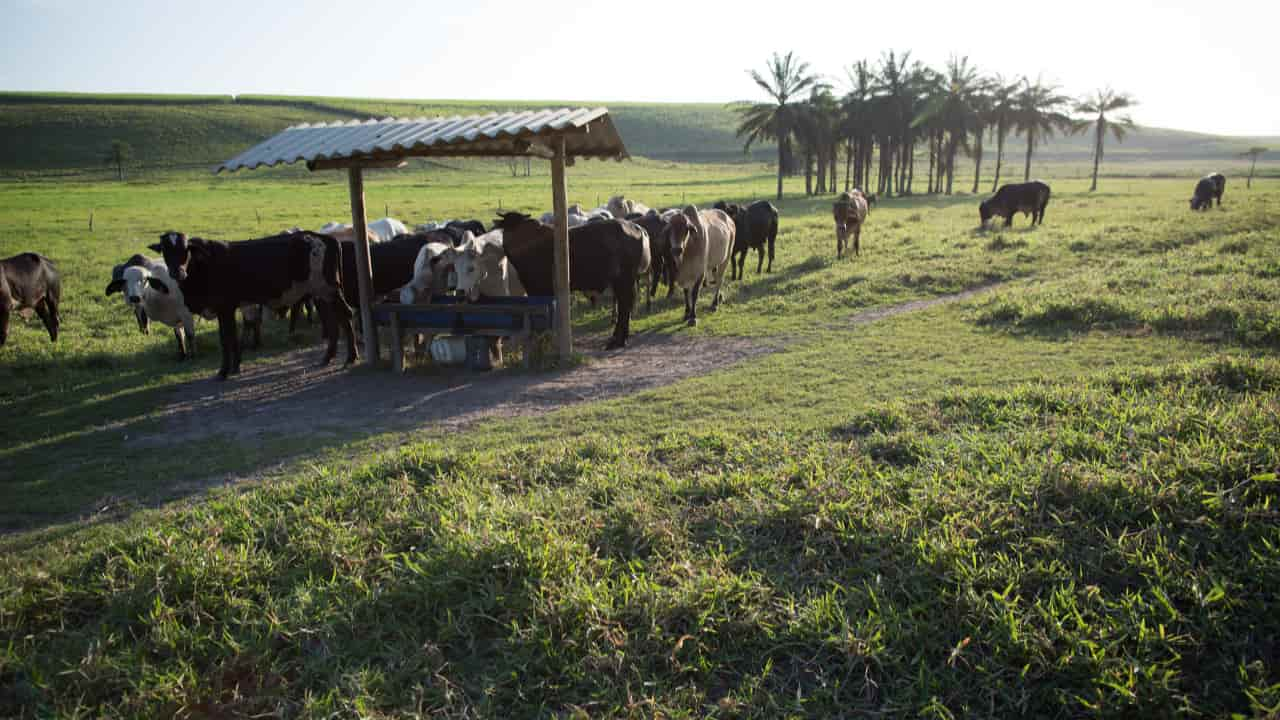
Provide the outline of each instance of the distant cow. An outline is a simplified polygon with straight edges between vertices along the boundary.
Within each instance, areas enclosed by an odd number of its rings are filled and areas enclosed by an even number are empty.
[[[1200,179],[1196,185],[1190,206],[1192,210],[1207,210],[1213,206],[1215,200],[1220,208],[1223,193],[1225,189],[1226,177],[1220,173],[1213,173]]]
[[[247,303],[264,304],[274,309],[288,308],[308,294],[315,300],[328,345],[321,361],[326,364],[336,356],[339,330],[344,331],[347,342],[347,364],[353,362],[357,356],[351,324],[352,313],[342,294],[340,242],[331,237],[303,231],[238,242],[222,242],[188,237],[182,233],[170,231],[161,235],[161,242],[149,247],[163,254],[170,276],[176,278],[188,308],[195,313],[214,312],[218,321],[223,360],[217,377],[222,380],[240,371],[241,350],[236,328],[236,308]]]
[[[697,325],[696,306],[700,289],[704,286],[715,288],[715,295],[709,310],[714,312],[720,303],[724,268],[728,265],[735,234],[734,223],[724,211],[716,209],[700,210],[693,205],[688,205],[682,211],[669,215],[671,252],[676,264],[676,282],[685,292],[685,321],[690,326]]]
[[[0,346],[4,345],[7,339],[10,313],[32,308],[39,315],[49,334],[51,342],[56,342],[60,323],[58,308],[60,301],[60,276],[54,264],[48,259],[36,253],[26,252],[0,261]]]
[[[640,215],[648,214],[650,208],[641,202],[628,199],[621,195],[610,198],[605,207],[615,218],[621,219],[633,214]]]
[[[409,232],[406,226],[400,221],[394,218],[387,217],[366,223],[369,243],[379,243],[388,241],[395,237]],[[344,242],[351,242],[354,238],[353,225],[344,223],[330,222],[321,227],[319,233],[333,236]]]
[[[741,206],[720,201],[713,207],[725,211],[735,222],[735,239],[730,261],[731,279],[741,279],[744,274],[744,268],[749,250],[755,249],[758,255],[757,274],[761,272],[767,245],[769,263],[766,272],[771,272],[778,229],[778,210],[766,200],[760,200],[748,206]]]
[[[1010,227],[1015,213],[1020,212],[1031,215],[1031,225],[1042,224],[1051,193],[1049,185],[1039,181],[1033,181],[1025,183],[1009,184],[1001,186],[994,196],[980,204],[980,215],[982,227],[986,227],[989,220],[995,215],[1005,218],[1004,227]]]
[[[633,223],[617,220],[609,220],[592,223],[569,230],[570,289],[596,295],[607,289],[612,291],[617,307],[617,321],[606,349],[624,347],[630,334],[629,324],[634,305],[636,276],[649,268],[650,251],[645,231]],[[524,214],[510,212],[500,215],[495,227],[502,229],[504,253],[515,269],[527,293],[532,296],[554,296],[554,242],[553,229]]]
[[[860,254],[860,232],[869,212],[869,205],[866,197],[858,188],[840,194],[833,206],[833,215],[837,238],[837,257],[841,258],[846,244],[850,246],[856,256]]]

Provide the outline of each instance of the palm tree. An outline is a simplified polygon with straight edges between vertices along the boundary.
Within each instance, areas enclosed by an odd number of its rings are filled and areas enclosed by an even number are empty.
[[[1027,137],[1027,146],[1024,173],[1024,182],[1029,181],[1031,162],[1035,147],[1058,132],[1073,134],[1077,127],[1070,117],[1059,110],[1071,100],[1068,96],[1060,94],[1057,86],[1047,85],[1038,80],[1033,86],[1029,81],[1017,96],[1014,120],[1016,130]]]
[[[758,142],[776,141],[778,145],[777,199],[781,202],[783,189],[783,176],[789,149],[789,140],[795,129],[796,115],[792,99],[818,83],[819,77],[811,72],[808,64],[794,57],[794,53],[788,52],[784,57],[774,53],[767,65],[765,76],[754,70],[748,71],[753,81],[768,94],[771,100],[763,103],[740,102],[732,105],[742,119],[736,133],[738,137],[745,137],[744,152],[748,151],[752,144]]]
[[[961,149],[968,150],[968,135],[970,130],[979,124],[976,98],[983,84],[976,68],[970,65],[967,57],[957,58],[953,56],[949,61],[945,75],[932,74],[932,92],[928,95],[923,109],[912,122],[914,127],[931,125],[938,143],[936,152],[938,168],[935,191],[942,191],[942,178],[946,178],[946,194],[951,195],[953,186],[955,157]]]
[[[997,143],[996,169],[992,185],[992,192],[996,192],[1001,173],[1005,142],[1010,131],[1013,127],[1016,107],[1017,93],[1023,81],[1022,79],[1007,81],[998,74],[993,80],[990,102],[989,123]]]
[[[1240,157],[1247,157],[1251,159],[1251,166],[1247,181],[1247,189],[1251,187],[1251,183],[1258,158],[1263,154],[1269,150],[1265,147],[1256,146],[1240,154]]]
[[[1096,190],[1100,163],[1104,153],[1104,141],[1109,130],[1118,142],[1122,142],[1127,132],[1135,130],[1136,126],[1130,117],[1122,116],[1113,121],[1106,114],[1130,108],[1138,103],[1133,97],[1125,93],[1118,93],[1108,88],[1095,91],[1092,96],[1085,98],[1076,105],[1075,112],[1097,117],[1091,121],[1087,120],[1083,121],[1083,127],[1094,126],[1094,164],[1090,193]]]

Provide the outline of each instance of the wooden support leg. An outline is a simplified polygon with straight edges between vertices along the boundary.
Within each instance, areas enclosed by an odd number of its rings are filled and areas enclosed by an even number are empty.
[[[391,351],[392,370],[396,373],[403,373],[405,369],[404,364],[404,359],[403,336],[398,312],[393,310],[390,312],[391,342],[392,346]]]

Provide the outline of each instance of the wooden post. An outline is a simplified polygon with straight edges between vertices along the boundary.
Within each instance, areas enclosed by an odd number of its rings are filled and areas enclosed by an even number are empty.
[[[363,330],[365,357],[367,363],[374,365],[378,362],[378,337],[372,311],[372,277],[370,255],[367,233],[367,222],[363,184],[362,168],[358,166],[349,167],[349,178],[351,209],[352,213],[361,322]]]
[[[572,329],[571,325],[569,251],[565,174],[565,139],[561,134],[552,139],[553,154],[551,161],[554,225],[554,261],[555,265],[554,284],[557,304],[556,309],[556,342],[558,358],[562,362],[567,362],[572,354]]]

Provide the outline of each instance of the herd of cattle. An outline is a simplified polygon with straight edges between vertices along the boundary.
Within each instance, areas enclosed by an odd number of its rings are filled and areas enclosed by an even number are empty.
[[[149,248],[161,257],[134,256],[113,268],[106,294],[121,293],[144,334],[153,321],[174,329],[180,360],[194,356],[195,316],[218,320],[222,358],[220,379],[240,371],[242,344],[259,345],[263,308],[290,314],[291,331],[302,314],[319,316],[326,347],[323,363],[335,358],[340,334],[345,337],[348,364],[357,358],[352,306],[358,304],[354,233],[351,226],[331,222],[314,232],[296,228],[262,239],[233,242],[206,240],[170,230]],[[703,288],[715,291],[709,310],[718,308],[727,268],[732,280],[742,279],[748,252],[757,251],[757,273],[772,271],[779,224],[778,210],[766,200],[743,205],[720,202],[708,210],[692,206],[657,210],[618,195],[605,206],[587,212],[575,204],[568,209],[570,285],[596,302],[607,289],[613,296],[617,318],[607,349],[626,346],[638,283],[645,283],[647,310],[660,284],[666,282],[669,297],[678,285],[684,292],[684,322],[696,326],[698,297]],[[432,295],[455,292],[473,301],[483,296],[554,295],[554,243],[550,212],[537,219],[519,212],[502,213],[488,231],[479,220],[426,223],[411,230],[391,217],[368,223],[373,297],[405,304],[429,302]],[[58,337],[61,281],[53,262],[30,251],[0,261],[0,347],[6,342],[10,313],[34,309],[54,342]],[[1032,225],[1042,223],[1051,193],[1047,183],[1006,184],[978,207],[983,228],[995,216],[1009,227],[1016,212],[1031,216]],[[838,258],[847,248],[859,255],[861,229],[877,199],[856,189],[840,195],[833,205]],[[1216,172],[1197,181],[1190,209],[1204,210],[1221,201],[1226,177]],[[236,311],[244,320],[244,336],[237,332]]]

